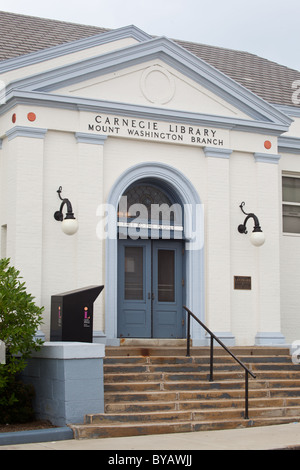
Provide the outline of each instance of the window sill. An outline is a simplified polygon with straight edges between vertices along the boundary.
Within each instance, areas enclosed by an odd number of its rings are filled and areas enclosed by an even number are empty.
[[[282,232],[283,237],[284,236],[295,237],[300,237],[300,233],[296,233]]]

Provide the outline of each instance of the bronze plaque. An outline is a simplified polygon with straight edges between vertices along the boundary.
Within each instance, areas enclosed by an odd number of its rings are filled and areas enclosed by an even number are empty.
[[[249,276],[234,276],[234,289],[241,290],[251,290],[251,277]]]

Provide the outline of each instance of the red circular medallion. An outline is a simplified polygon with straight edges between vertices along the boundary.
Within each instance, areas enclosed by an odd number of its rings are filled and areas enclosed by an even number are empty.
[[[35,113],[31,112],[27,115],[28,120],[32,122],[35,121],[36,117]]]
[[[271,142],[267,140],[267,141],[264,142],[264,146],[266,149],[270,149],[272,146]]]

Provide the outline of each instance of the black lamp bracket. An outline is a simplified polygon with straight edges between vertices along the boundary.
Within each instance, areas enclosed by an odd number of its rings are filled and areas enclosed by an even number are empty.
[[[59,211],[54,212],[54,216],[55,220],[59,221],[63,221],[63,208],[65,204],[67,207],[66,219],[73,219],[75,218],[74,215],[71,203],[70,203],[69,199],[61,197],[62,187],[61,185],[57,191],[59,197],[62,202]]]
[[[243,224],[240,224],[238,227],[238,231],[241,233],[247,234],[248,232],[246,226],[247,222],[251,217],[254,221],[254,227],[253,232],[262,232],[259,222],[259,221],[256,215],[252,213],[246,213],[243,208],[244,208],[245,202],[242,202],[239,207],[240,207],[241,211],[246,215],[246,217]]]

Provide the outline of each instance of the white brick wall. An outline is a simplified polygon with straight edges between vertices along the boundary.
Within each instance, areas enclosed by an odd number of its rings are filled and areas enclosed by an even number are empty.
[[[233,151],[229,158],[218,158],[206,156],[202,148],[171,144],[137,141],[119,138],[109,138],[101,145],[77,142],[74,132],[48,131],[44,138],[16,137],[9,141],[4,138],[1,152],[1,225],[7,224],[7,253],[22,273],[29,289],[36,298],[38,303],[45,306],[45,322],[42,328],[48,337],[50,326],[50,305],[51,295],[93,284],[105,284],[105,243],[96,237],[97,219],[96,212],[98,205],[106,201],[109,193],[115,182],[125,170],[143,161],[152,162],[160,161],[181,171],[196,189],[204,206],[205,216],[205,315],[207,324],[216,332],[232,334],[238,344],[254,344],[256,333],[280,332],[280,266],[279,262],[280,200],[280,177],[277,164],[256,162],[251,152]],[[299,327],[297,308],[298,300],[297,280],[299,276],[296,259],[290,254],[298,251],[297,238],[293,239],[293,247],[286,238],[281,240],[282,258],[282,279],[281,300],[282,321],[284,332],[289,338]],[[79,231],[71,238],[62,233],[60,223],[54,220],[53,215],[61,204],[56,191],[59,186],[63,187],[62,196],[70,199],[75,215],[79,221]],[[238,206],[243,200],[246,204],[245,211],[257,213],[266,237],[266,244],[258,249],[251,245],[249,240],[252,220],[248,222],[249,236],[238,234],[237,227],[245,218]],[[103,293],[95,304],[95,330],[105,330],[104,312],[110,305],[104,305]],[[252,276],[252,291],[238,291],[233,289],[233,275]],[[296,283],[291,283],[290,268]],[[245,133],[245,147],[249,137]],[[51,123],[54,116],[51,110]]]
[[[279,198],[280,220],[280,252],[281,274],[281,306],[282,328],[283,333],[286,337],[287,341],[290,342],[300,339],[300,262],[300,235],[296,234],[289,235],[282,233],[281,216],[282,197],[280,192]],[[300,174],[300,155],[283,155],[280,162],[280,170],[294,172],[295,175]]]
[[[254,344],[256,332],[280,331],[279,260],[278,236],[279,210],[274,201],[278,200],[278,169],[276,165],[255,162],[252,154],[233,152],[230,158],[217,158],[206,156],[201,148],[110,138],[105,141],[104,146],[77,142],[74,133],[48,131],[44,139],[34,139],[18,137],[3,145],[1,161],[10,185],[10,198],[3,197],[1,224],[8,223],[8,252],[22,272],[30,290],[46,309],[43,330],[48,336],[50,325],[50,295],[94,284],[105,284],[104,262],[105,258],[104,242],[96,237],[97,218],[96,213],[98,205],[105,201],[112,186],[122,172],[142,161],[160,161],[177,168],[186,175],[197,190],[204,205],[205,217],[205,290],[206,323],[216,332],[231,333],[235,336],[237,344]],[[258,249],[250,245],[249,236],[238,234],[237,227],[245,218],[238,206],[243,200],[247,203],[244,210],[257,213],[267,237],[266,245]],[[53,215],[60,205],[57,193],[58,186],[63,186],[62,196],[70,199],[80,227],[76,235],[69,237],[62,232],[60,223],[54,220]],[[252,291],[237,291],[233,289],[233,275],[246,275],[252,277]],[[104,307],[104,294],[96,301],[94,330],[104,330]],[[249,220],[249,233],[253,229]]]

